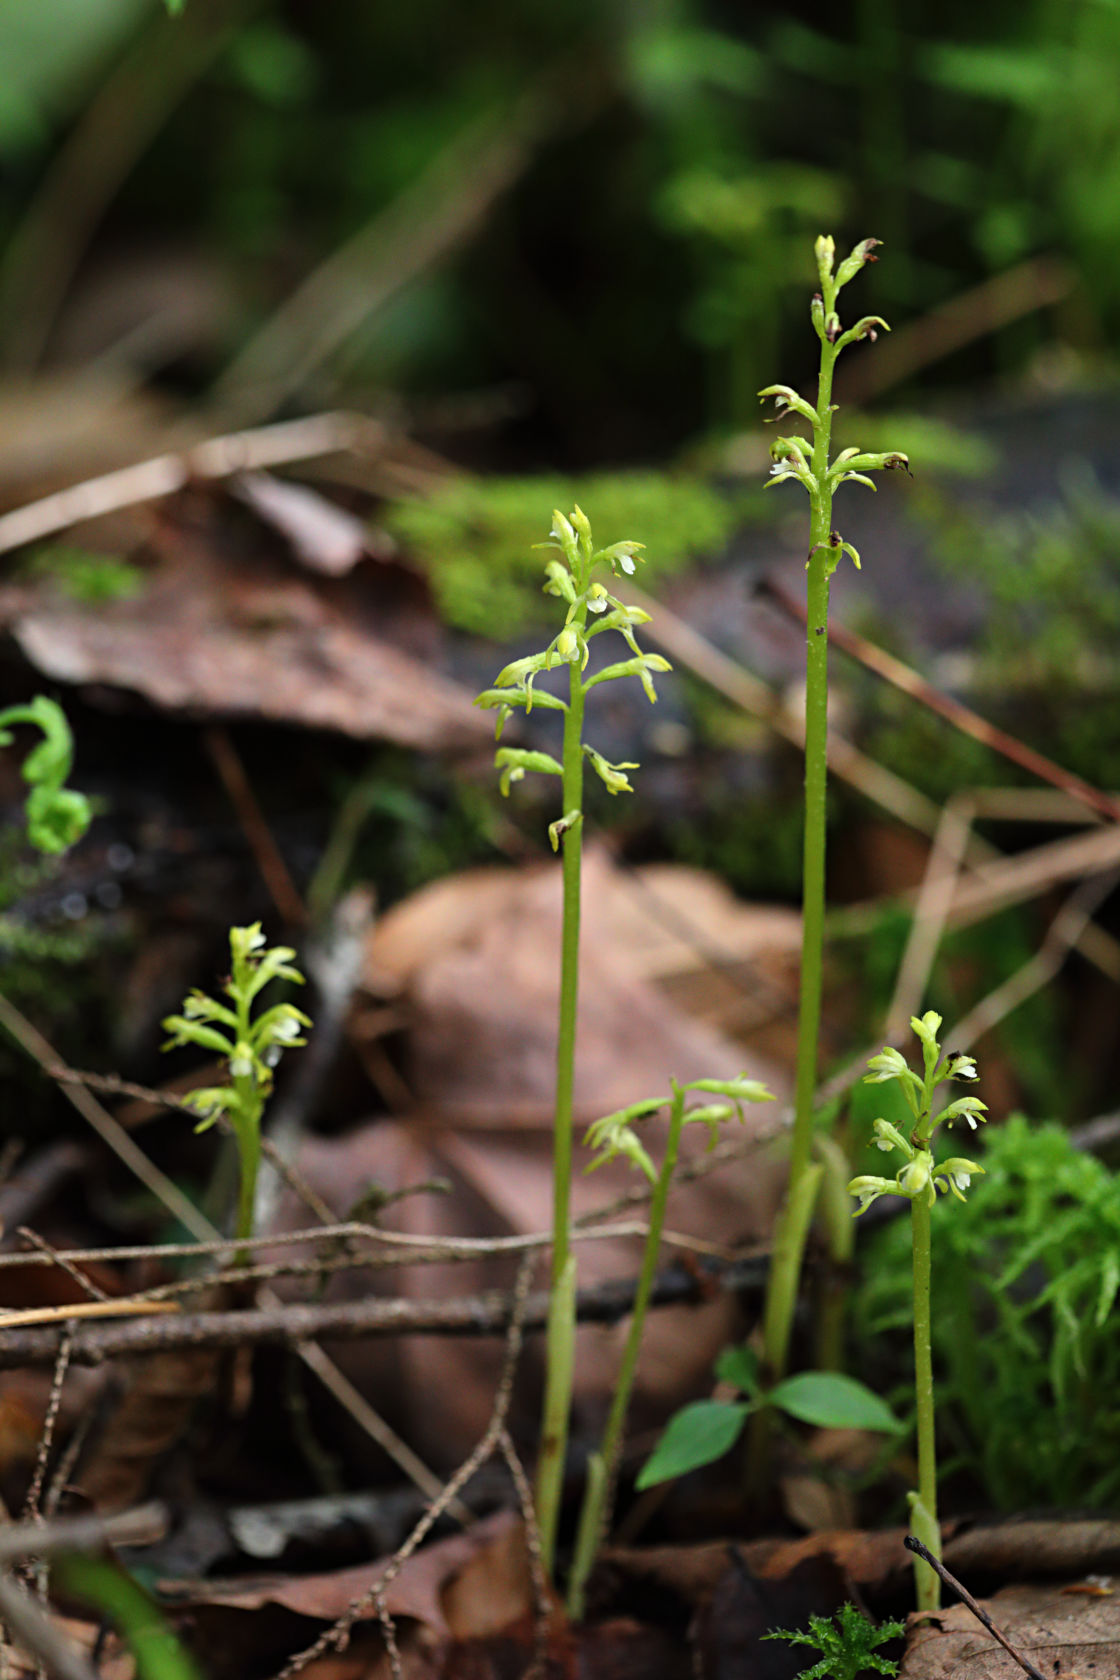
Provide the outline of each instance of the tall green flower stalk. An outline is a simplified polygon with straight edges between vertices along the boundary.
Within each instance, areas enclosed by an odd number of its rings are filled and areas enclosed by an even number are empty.
[[[625,540],[595,551],[587,516],[577,506],[568,517],[554,511],[549,541],[538,546],[554,553],[545,566],[545,591],[565,605],[564,624],[545,650],[507,665],[475,704],[497,711],[497,736],[516,707],[528,714],[536,706],[563,712],[562,761],[543,751],[500,746],[495,759],[503,795],[530,771],[560,776],[563,815],[548,827],[551,845],[562,853],[563,903],[554,1134],[554,1186],[550,1314],[547,1328],[545,1396],[537,1477],[537,1514],[546,1569],[553,1570],[570,1412],[574,1364],[576,1265],[571,1240],[571,1181],[573,1157],[573,1098],[578,996],[584,764],[588,763],[612,795],[632,791],[626,772],[637,767],[634,763],[612,764],[583,740],[585,700],[591,689],[605,681],[636,675],[651,702],[657,700],[651,674],[671,669],[664,657],[640,651],[633,632],[650,615],[621,601],[608,590],[602,575],[632,574],[642,545]],[[617,631],[628,646],[630,657],[587,675],[591,639],[605,631]],[[534,687],[538,675],[567,666],[567,698]]]
[[[810,532],[808,557],[805,729],[805,807],[803,869],[803,931],[794,1110],[788,1196],[775,1230],[763,1325],[763,1354],[768,1378],[776,1382],[785,1372],[805,1241],[820,1178],[820,1169],[813,1161],[813,1097],[817,1081],[821,1003],[825,875],[827,765],[828,621],[830,581],[843,553],[859,568],[860,556],[832,527],[833,494],[843,482],[854,481],[876,488],[866,473],[883,469],[909,470],[908,457],[898,452],[866,453],[846,448],[831,462],[832,388],[836,359],[850,344],[888,329],[881,318],[868,315],[844,332],[835,308],[839,292],[874,258],[875,239],[863,240],[834,270],[834,239],[821,236],[815,246],[821,289],[812,299],[811,320],[820,342],[820,366],[815,407],[788,386],[773,385],[759,395],[775,398],[779,420],[795,415],[808,424],[811,437],[785,436],[773,440],[770,485],[795,479],[804,486],[810,498]]]
[[[743,1122],[742,1104],[774,1100],[764,1085],[743,1075],[733,1080],[701,1079],[681,1085],[672,1080],[672,1097],[642,1100],[593,1123],[584,1141],[599,1152],[585,1170],[590,1171],[622,1155],[643,1173],[652,1187],[647,1237],[627,1338],[600,1447],[589,1459],[587,1479],[569,1582],[568,1611],[573,1621],[583,1616],[585,1587],[597,1553],[610,1524],[626,1423],[658,1260],[667,1203],[685,1124],[703,1124],[709,1129],[711,1148],[717,1143],[720,1124],[735,1117]],[[635,1128],[668,1105],[669,1128],[660,1169],[656,1169]],[[686,1098],[694,1092],[727,1099],[686,1109]]]
[[[946,1080],[975,1080],[977,1067],[972,1056],[942,1052],[938,1037],[943,1018],[932,1011],[910,1022],[923,1047],[923,1072],[919,1077],[896,1048],[886,1047],[869,1061],[865,1084],[898,1082],[915,1121],[908,1138],[881,1117],[874,1122],[875,1142],[881,1150],[901,1153],[905,1162],[893,1180],[871,1175],[856,1176],[847,1187],[858,1200],[857,1217],[881,1195],[902,1195],[911,1201],[916,1424],[920,1486],[908,1494],[912,1531],[935,1557],[942,1556],[937,1510],[937,1480],[931,1326],[931,1211],[939,1189],[963,1201],[971,1178],[985,1169],[962,1156],[935,1163],[930,1142],[937,1127],[962,1118],[973,1130],[985,1116],[985,1104],[973,1095],[957,1098],[934,1115],[935,1092]],[[935,1611],[940,1605],[940,1579],[928,1563],[916,1556],[914,1564],[918,1609]]]

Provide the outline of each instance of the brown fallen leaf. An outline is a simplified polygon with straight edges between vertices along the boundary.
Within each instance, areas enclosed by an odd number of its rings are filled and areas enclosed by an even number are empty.
[[[1112,1680],[1120,1670],[1120,1600],[1070,1597],[1059,1587],[1019,1584],[1003,1589],[982,1605],[1013,1646],[1043,1674],[1059,1676],[1061,1680]],[[1023,1671],[961,1603],[928,1618],[915,1618],[899,1680],[943,1680],[964,1674],[979,1680],[1022,1680]]]
[[[810,1535],[798,1540],[766,1539],[735,1543],[733,1558],[727,1541],[643,1548],[608,1547],[602,1555],[603,1566],[626,1583],[641,1584],[646,1590],[671,1589],[697,1609],[709,1603],[728,1570],[747,1570],[759,1580],[781,1581],[806,1567],[819,1568],[865,1593],[878,1593],[904,1581],[913,1561],[903,1545],[903,1528],[878,1531],[844,1530]]]
[[[382,995],[407,995],[411,1021],[409,1061],[416,1100],[458,1126],[549,1128],[552,1117],[561,904],[560,866],[548,864],[539,868],[476,870],[434,884],[388,912],[375,927],[368,950],[367,984]],[[638,1098],[668,1090],[668,1081],[751,1071],[780,1096],[789,1083],[782,1071],[672,1004],[650,981],[687,958],[687,945],[679,928],[659,932],[652,910],[644,917],[629,872],[616,868],[602,849],[590,847],[584,867],[580,1010],[575,1105],[579,1125]],[[769,925],[763,936],[748,906],[742,906],[738,933],[730,915],[725,923],[744,961],[775,937]],[[695,903],[696,871],[684,872]],[[750,1120],[765,1127],[764,1110],[752,1110]],[[787,945],[790,931],[783,921],[778,940]],[[683,879],[662,873],[660,884]]]
[[[385,1593],[389,1615],[420,1623],[430,1635],[444,1642],[496,1625],[495,1614],[513,1619],[531,1613],[531,1596],[523,1530],[518,1516],[504,1509],[476,1522],[468,1531],[427,1544],[407,1560]],[[271,1604],[319,1622],[333,1623],[374,1587],[392,1559],[383,1557],[359,1565],[322,1574],[278,1574],[195,1581],[167,1580],[159,1582],[160,1598],[177,1608],[213,1606],[252,1612]],[[377,1621],[377,1611],[371,1600],[357,1620]],[[491,1576],[495,1597],[493,1614],[485,1609]]]
[[[406,1059],[417,1110],[337,1137],[308,1139],[299,1158],[300,1170],[328,1205],[343,1218],[369,1180],[396,1191],[445,1176],[453,1193],[408,1196],[385,1215],[390,1228],[429,1238],[545,1232],[551,1223],[553,1098],[560,911],[559,867],[475,872],[430,887],[387,916],[369,946],[370,983],[395,997],[409,1024]],[[584,933],[575,1101],[578,1128],[636,1098],[668,1093],[670,1080],[749,1073],[783,1095],[787,1075],[677,1008],[653,983],[632,973],[629,946],[613,931],[610,907],[624,889],[605,852],[590,850],[584,882]],[[490,1414],[500,1353],[496,1343],[415,1337],[390,1345],[353,1345],[332,1350],[351,1379],[383,1407],[434,1465],[455,1463],[477,1438]],[[658,1310],[647,1327],[631,1419],[634,1431],[661,1424],[670,1409],[705,1388],[715,1355],[739,1330],[734,1302],[722,1294],[699,1307]],[[768,1231],[781,1186],[781,1163],[761,1148],[749,1161],[679,1187],[670,1198],[669,1228],[724,1246],[756,1241]],[[577,1339],[576,1429],[597,1435],[610,1399],[626,1325],[583,1327]],[[415,1298],[511,1285],[517,1263],[508,1257],[394,1270],[382,1287]],[[572,1206],[577,1219],[639,1186],[638,1176],[620,1160],[587,1176],[578,1170],[589,1158],[579,1151]],[[640,1236],[580,1245],[581,1283],[636,1276],[641,1258]],[[514,1428],[531,1441],[537,1426],[538,1344],[527,1348]],[[777,1103],[751,1107],[728,1131],[765,1140],[782,1127]],[[345,1299],[372,1287],[360,1274],[332,1283],[328,1299]],[[685,1160],[704,1155],[708,1135],[699,1127],[686,1129]],[[655,1158],[666,1126],[658,1117],[643,1131]],[[290,1200],[280,1215],[288,1228],[302,1215]]]
[[[343,578],[308,577],[264,541],[253,548],[220,517],[189,530],[182,512],[176,528],[158,527],[152,539],[158,555],[140,595],[87,608],[43,587],[20,584],[0,589],[0,616],[31,663],[44,675],[65,684],[94,683],[134,691],[160,707],[219,715],[262,717],[430,750],[483,742],[490,729],[466,690],[413,657],[407,647],[430,648],[434,621],[420,610],[417,581],[398,567],[378,562]]]

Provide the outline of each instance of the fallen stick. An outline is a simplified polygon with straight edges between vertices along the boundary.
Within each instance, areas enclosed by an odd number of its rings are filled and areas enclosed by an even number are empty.
[[[74,1327],[71,1363],[93,1366],[108,1358],[130,1357],[205,1347],[297,1346],[319,1339],[352,1340],[419,1334],[485,1336],[504,1335],[509,1328],[511,1307],[508,1290],[495,1290],[448,1300],[367,1299],[326,1305],[291,1304],[238,1311],[183,1314],[118,1324]],[[736,1263],[713,1277],[696,1276],[682,1269],[666,1270],[656,1281],[651,1305],[684,1305],[706,1299],[712,1286],[761,1288],[767,1262],[764,1256]],[[52,1364],[57,1354],[59,1333],[49,1328],[0,1332],[0,1370]],[[636,1284],[630,1279],[580,1291],[577,1307],[580,1323],[615,1323],[631,1310]],[[541,1290],[528,1298],[523,1328],[538,1331],[548,1322],[549,1294]]]

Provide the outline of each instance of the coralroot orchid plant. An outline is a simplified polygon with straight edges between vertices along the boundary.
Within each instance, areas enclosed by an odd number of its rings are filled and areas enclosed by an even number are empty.
[[[912,1531],[936,1558],[941,1555],[937,1508],[937,1483],[931,1329],[931,1210],[939,1190],[962,1200],[973,1176],[984,1173],[982,1165],[961,1156],[935,1163],[931,1145],[935,1129],[962,1119],[974,1130],[985,1117],[986,1105],[974,1095],[960,1096],[935,1113],[935,1092],[947,1081],[976,1079],[976,1061],[968,1054],[943,1053],[938,1038],[943,1019],[932,1011],[910,1021],[923,1049],[923,1073],[913,1071],[900,1051],[888,1046],[869,1060],[866,1084],[897,1082],[915,1119],[909,1138],[881,1117],[874,1122],[875,1142],[882,1151],[901,1153],[904,1162],[894,1179],[870,1175],[856,1176],[847,1187],[858,1200],[857,1217],[882,1195],[899,1195],[911,1201],[916,1415],[918,1448],[919,1488],[908,1495]],[[919,1610],[936,1610],[940,1603],[940,1580],[930,1565],[916,1556],[914,1567]]]
[[[808,424],[810,437],[781,436],[772,441],[770,485],[796,480],[806,489],[810,503],[807,608],[803,889],[803,933],[794,1111],[788,1196],[775,1232],[763,1325],[764,1363],[768,1380],[777,1381],[785,1372],[803,1251],[822,1170],[813,1160],[813,1100],[816,1083],[821,1003],[826,840],[828,608],[831,578],[844,553],[859,567],[860,555],[832,526],[832,506],[835,490],[848,481],[876,488],[867,473],[882,470],[909,470],[908,456],[896,451],[868,453],[848,447],[831,460],[832,386],[836,360],[849,345],[889,329],[879,316],[865,316],[845,331],[836,310],[839,293],[875,256],[876,239],[862,240],[836,267],[834,239],[821,235],[815,247],[821,290],[812,299],[811,320],[820,342],[819,379],[815,406],[784,384],[767,387],[759,397],[775,399],[780,421],[794,416]]]
[[[574,1620],[582,1617],[585,1586],[599,1547],[609,1527],[625,1424],[635,1378],[647,1311],[654,1281],[668,1196],[685,1125],[700,1124],[709,1128],[709,1149],[716,1145],[721,1124],[735,1117],[743,1121],[742,1104],[774,1100],[764,1085],[743,1075],[733,1080],[701,1079],[682,1084],[672,1081],[672,1097],[641,1100],[594,1122],[583,1141],[599,1152],[584,1170],[588,1172],[622,1155],[646,1176],[652,1188],[647,1237],[627,1338],[600,1449],[589,1458],[586,1487],[572,1566],[567,1609]],[[660,1170],[656,1168],[636,1128],[668,1106],[669,1128]],[[686,1098],[693,1093],[725,1099],[686,1109]]]
[[[163,1026],[171,1035],[164,1050],[190,1043],[220,1055],[229,1072],[229,1084],[195,1089],[183,1100],[203,1116],[195,1130],[203,1132],[224,1116],[232,1128],[239,1156],[240,1183],[234,1236],[241,1242],[252,1236],[261,1147],[261,1119],[273,1082],[273,1072],[284,1050],[306,1044],[302,1031],[311,1025],[309,1017],[289,1002],[278,1003],[254,1015],[254,1005],[261,991],[275,979],[303,985],[305,976],[292,964],[297,952],[285,946],[269,947],[259,923],[229,929],[231,971],[222,988],[229,1003],[221,1002],[196,988],[184,1000],[181,1013],[164,1018]]]
[[[573,1153],[573,1092],[578,984],[584,764],[588,763],[612,795],[632,790],[626,773],[637,765],[610,762],[582,739],[586,695],[601,683],[628,676],[637,677],[651,702],[657,701],[652,675],[670,670],[668,660],[640,650],[634,632],[650,615],[613,595],[604,580],[621,572],[632,576],[643,545],[625,540],[596,551],[587,517],[577,506],[568,517],[554,511],[549,540],[539,546],[554,555],[546,562],[544,591],[565,604],[564,624],[545,650],[508,664],[474,703],[497,712],[497,737],[516,707],[528,714],[535,705],[563,712],[562,762],[543,751],[500,746],[495,759],[503,795],[529,771],[561,776],[561,816],[548,828],[552,848],[562,852],[563,907],[554,1136],[553,1241],[542,1442],[537,1477],[537,1513],[546,1568],[553,1567],[573,1378],[576,1264],[572,1249],[570,1200]],[[591,638],[608,631],[620,634],[631,656],[586,676]],[[540,674],[567,667],[567,698],[534,687]]]

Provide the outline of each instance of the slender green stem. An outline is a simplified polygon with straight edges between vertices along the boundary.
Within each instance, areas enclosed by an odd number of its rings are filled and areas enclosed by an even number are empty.
[[[832,555],[828,547],[832,517],[832,492],[827,480],[831,431],[831,388],[836,352],[834,346],[822,342],[815,437],[811,467],[820,488],[812,498],[807,603],[805,751],[805,813],[803,851],[803,929],[797,1048],[794,1125],[791,1150],[790,1177],[795,1184],[808,1166],[812,1147],[812,1105],[816,1085],[822,985],[826,844],[828,652],[828,614]]]
[[[574,1315],[574,1289],[559,1289],[571,1270],[571,1181],[573,1150],[573,1097],[578,995],[581,897],[582,821],[576,820],[562,835],[563,912],[554,1135],[552,1288],[554,1300],[569,1298],[569,1313]],[[574,1323],[554,1323],[550,1314],[543,1430],[537,1477],[537,1512],[544,1566],[553,1571],[567,1439],[572,1381],[572,1359],[562,1356],[561,1346],[574,1336]],[[579,665],[570,665],[570,695],[564,723],[562,805],[565,817],[582,811],[584,688]]]
[[[811,467],[819,488],[811,495],[810,553],[808,563],[805,744],[805,801],[802,908],[803,930],[796,1063],[794,1119],[791,1143],[789,1194],[775,1230],[764,1317],[764,1362],[767,1379],[774,1382],[784,1376],[808,1222],[803,1184],[810,1169],[813,1131],[813,1099],[816,1086],[822,987],[826,844],[828,651],[827,631],[831,554],[832,491],[827,479],[831,431],[831,390],[836,348],[822,341],[817,412]],[[754,1428],[752,1458],[758,1461],[764,1454],[765,1421]]]
[[[799,1285],[801,1262],[812,1218],[814,1204],[824,1171],[820,1164],[809,1162],[796,1182],[791,1178],[786,1201],[775,1227],[763,1321],[763,1354],[767,1383],[777,1381],[785,1371]],[[770,1407],[763,1405],[751,1415],[748,1427],[746,1453],[746,1479],[749,1490],[757,1493],[767,1482],[774,1414]]]
[[[937,1485],[931,1329],[931,1210],[924,1196],[919,1195],[912,1202],[912,1228],[916,1421],[919,1471],[919,1496],[932,1538],[921,1535],[926,1545],[940,1557],[937,1520]],[[936,1610],[940,1604],[940,1583],[935,1571],[921,1559],[915,1558],[915,1577],[919,1610]]]
[[[855,1244],[855,1229],[847,1183],[850,1176],[850,1167],[843,1150],[833,1137],[818,1132],[815,1144],[823,1169],[821,1211],[827,1245],[829,1264],[817,1304],[816,1327],[817,1367],[822,1370],[842,1370],[844,1365],[844,1335],[850,1287],[850,1276]]]
[[[256,1193],[261,1155],[260,1132],[262,1103],[250,1096],[248,1100],[256,1109],[244,1111],[234,1119],[234,1123],[239,1159],[239,1187],[237,1213],[234,1234],[239,1241],[250,1239],[254,1232]],[[234,1264],[247,1264],[250,1258],[247,1250],[240,1250]]]
[[[234,1236],[240,1241],[252,1238],[254,1228],[257,1184],[261,1152],[260,1131],[263,1103],[256,1072],[233,1073],[232,1082],[237,1098],[237,1106],[231,1115],[239,1159],[239,1184],[238,1203]],[[235,1007],[238,1022],[236,1036],[239,1045],[249,1044],[251,1030],[251,1003],[239,989]],[[248,1250],[239,1250],[234,1259],[235,1265],[249,1264]]]
[[[661,1168],[652,1193],[643,1259],[628,1332],[609,1414],[596,1460],[589,1472],[569,1588],[568,1611],[573,1621],[582,1618],[585,1586],[595,1557],[611,1519],[626,1419],[636,1376],[646,1316],[655,1279],[668,1196],[678,1157],[684,1118],[685,1093],[674,1084],[668,1136]]]

